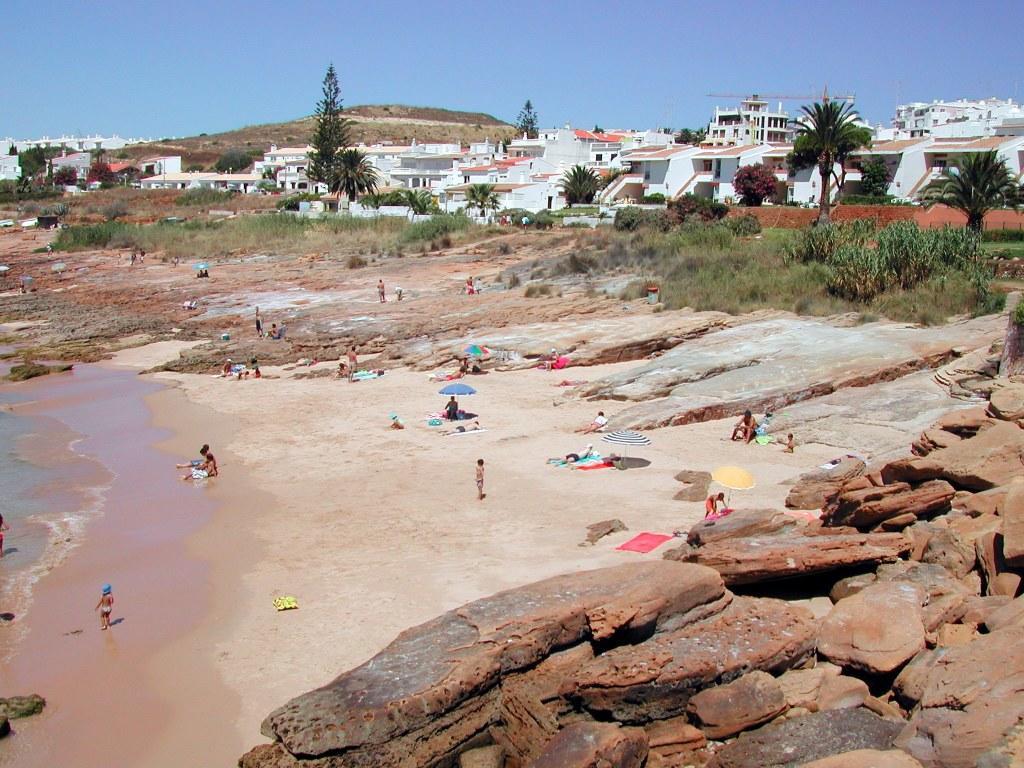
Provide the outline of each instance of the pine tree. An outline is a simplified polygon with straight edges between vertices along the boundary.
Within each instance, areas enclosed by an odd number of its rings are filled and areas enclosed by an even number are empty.
[[[529,98],[525,103],[517,119],[516,127],[519,134],[524,134],[530,139],[538,137],[538,118]]]
[[[329,66],[323,81],[322,98],[317,104],[315,113],[316,125],[311,143],[312,147],[309,157],[308,176],[312,181],[326,184],[332,192],[337,190],[339,182],[338,168],[341,154],[349,142],[350,122],[342,116],[342,102],[338,80],[333,64]]]

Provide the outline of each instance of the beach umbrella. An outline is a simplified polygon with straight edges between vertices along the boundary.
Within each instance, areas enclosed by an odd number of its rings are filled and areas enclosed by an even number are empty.
[[[719,484],[731,490],[747,490],[755,487],[755,481],[752,475],[747,471],[741,468],[734,466],[723,466],[715,469],[712,473],[712,479]]]
[[[201,262],[194,265],[194,269],[198,271],[205,270],[209,270],[209,265],[205,262]]]
[[[439,394],[444,395],[466,396],[476,394],[476,390],[472,387],[461,382],[456,382],[449,384],[439,390]]]
[[[650,439],[640,433],[630,430],[620,430],[602,435],[602,441],[616,445],[620,445],[624,447],[624,452],[628,457],[628,448],[634,446],[649,446],[651,443]]]
[[[489,355],[491,351],[487,348],[474,344],[467,346],[464,350],[464,354],[474,357],[482,358]]]

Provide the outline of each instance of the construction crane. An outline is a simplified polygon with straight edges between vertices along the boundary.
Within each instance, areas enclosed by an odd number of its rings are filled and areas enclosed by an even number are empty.
[[[708,93],[707,97],[766,100],[793,101],[808,101],[818,99],[826,103],[832,100],[851,102],[855,101],[855,94],[834,95],[830,94],[826,85],[820,94],[802,95],[780,94],[765,94],[755,93],[751,94],[725,93]]]

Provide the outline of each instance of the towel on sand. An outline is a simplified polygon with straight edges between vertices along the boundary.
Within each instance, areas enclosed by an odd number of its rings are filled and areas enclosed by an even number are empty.
[[[671,535],[643,532],[615,548],[618,550],[645,553],[650,552],[665,542],[673,538]]]

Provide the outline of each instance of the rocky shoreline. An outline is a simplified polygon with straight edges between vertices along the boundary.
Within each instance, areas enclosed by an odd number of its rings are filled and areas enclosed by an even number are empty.
[[[820,519],[808,521],[775,510],[739,510],[719,521],[698,523],[664,559],[560,576],[478,600],[403,633],[375,658],[269,714],[262,730],[273,742],[255,747],[238,761],[243,768],[410,766],[478,768],[752,766],[954,766],[1010,766],[1024,739],[1024,598],[1019,598],[1024,567],[1024,384],[1003,382],[986,406],[952,412],[922,434],[909,455],[874,467],[853,459],[802,477],[790,492],[790,507],[820,507]]]

